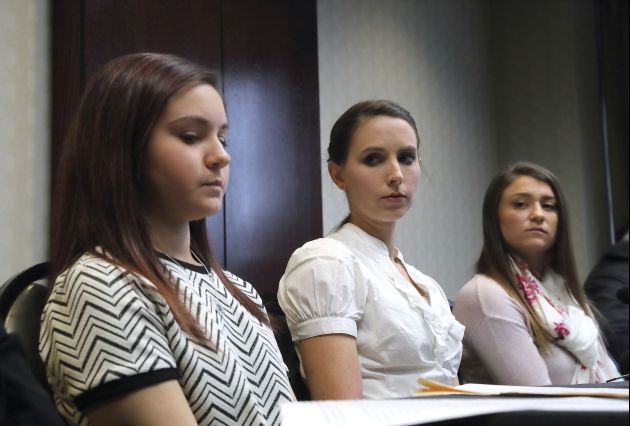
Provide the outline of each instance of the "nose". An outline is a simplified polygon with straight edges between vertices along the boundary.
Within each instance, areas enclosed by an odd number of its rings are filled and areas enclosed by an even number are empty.
[[[398,161],[391,161],[391,165],[388,169],[387,183],[390,185],[400,185],[403,180],[403,175],[402,170]]]
[[[212,141],[211,145],[208,149],[205,156],[205,161],[208,168],[220,169],[226,166],[230,163],[231,158],[225,147],[221,141],[217,139],[218,140]]]
[[[536,223],[540,223],[544,220],[544,216],[542,206],[538,203],[534,203],[532,211],[531,212],[530,219]]]

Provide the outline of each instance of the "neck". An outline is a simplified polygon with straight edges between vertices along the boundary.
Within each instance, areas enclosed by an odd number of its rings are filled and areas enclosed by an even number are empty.
[[[542,278],[546,269],[546,265],[536,265],[534,266],[530,266],[530,270],[534,276],[540,280],[542,280]]]
[[[147,226],[150,238],[154,249],[174,258],[190,263],[195,264],[199,263],[191,256],[191,241],[189,223],[179,224],[171,224],[156,220],[146,217]]]
[[[394,261],[396,251],[395,249],[394,240],[395,222],[377,222],[364,218],[351,215],[350,219],[350,223],[360,228],[370,235],[382,241],[386,246],[388,250],[389,256]]]
[[[541,280],[546,270],[547,266],[547,256],[537,256],[535,257],[521,257],[526,262],[531,273],[537,278]]]

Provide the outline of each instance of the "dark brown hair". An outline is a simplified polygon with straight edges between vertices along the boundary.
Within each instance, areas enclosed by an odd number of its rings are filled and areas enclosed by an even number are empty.
[[[195,337],[206,340],[198,323],[179,298],[151,243],[141,209],[141,198],[144,192],[146,155],[150,137],[167,104],[176,95],[202,83],[217,88],[217,80],[214,74],[180,57],[164,54],[140,53],[120,57],[108,63],[91,78],[83,94],[80,105],[63,146],[53,192],[50,250],[51,266],[51,282],[86,252],[105,258],[153,282],[170,307],[178,323]],[[263,323],[268,324],[268,319],[259,306],[243,293],[227,278],[218,262],[212,254],[206,231],[205,219],[190,222],[191,248],[216,274],[228,291],[250,312]],[[100,246],[106,254],[95,251]]]
[[[405,120],[411,127],[415,134],[418,148],[420,144],[420,139],[415,121],[411,115],[406,109],[394,102],[387,100],[370,100],[357,103],[351,107],[340,116],[332,127],[328,149],[329,160],[341,165],[345,163],[349,150],[350,143],[355,131],[361,123],[367,119],[379,116],[386,116]]]
[[[543,328],[541,320],[522,294],[511,270],[508,256],[512,250],[504,239],[500,227],[498,214],[499,206],[504,190],[517,178],[521,176],[528,176],[549,185],[555,195],[558,221],[555,243],[551,249],[548,265],[564,279],[568,292],[587,313],[591,314],[592,310],[578,279],[570,234],[570,227],[566,199],[558,180],[549,170],[535,164],[520,162],[505,168],[496,175],[491,182],[485,194],[482,213],[484,242],[482,251],[477,263],[477,272],[487,275],[495,279],[524,309],[531,323],[535,343],[542,348],[547,348],[549,341],[553,340],[551,335]]]

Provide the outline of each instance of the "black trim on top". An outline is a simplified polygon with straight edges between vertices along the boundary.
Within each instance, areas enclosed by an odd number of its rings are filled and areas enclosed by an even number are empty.
[[[89,390],[76,397],[74,402],[79,410],[84,411],[89,408],[102,403],[106,400],[137,390],[156,384],[170,380],[175,380],[179,379],[179,374],[175,368],[169,368],[167,369],[155,370],[121,378],[116,380],[105,383]]]
[[[179,266],[192,271],[206,275],[211,268],[206,269],[205,265],[197,265],[186,262],[179,259],[174,258],[170,257],[163,253],[156,251],[158,257],[164,260],[174,263]]]

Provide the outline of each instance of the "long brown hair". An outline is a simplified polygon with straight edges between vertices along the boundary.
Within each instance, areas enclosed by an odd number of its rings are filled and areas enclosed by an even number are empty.
[[[552,190],[556,199],[556,206],[558,217],[556,240],[551,250],[549,261],[549,266],[563,278],[568,292],[587,313],[593,312],[578,279],[571,239],[568,213],[566,199],[558,180],[549,170],[534,164],[521,162],[509,166],[502,170],[493,178],[486,192],[482,210],[484,244],[481,254],[477,262],[477,272],[493,277],[525,311],[531,323],[535,344],[541,348],[546,349],[553,338],[542,325],[541,320],[521,292],[510,267],[509,256],[511,249],[504,239],[501,232],[498,214],[499,206],[504,190],[517,178],[521,176],[528,176],[548,184]]]
[[[214,74],[180,57],[164,54],[140,53],[120,57],[108,63],[91,78],[83,94],[80,105],[63,146],[53,191],[50,249],[51,269],[51,282],[86,252],[105,258],[153,282],[170,307],[178,323],[195,337],[205,340],[201,327],[179,298],[152,245],[141,210],[140,202],[144,186],[146,157],[150,136],[168,103],[174,96],[197,85],[207,84],[217,89],[217,80]],[[237,288],[225,275],[212,253],[206,231],[205,219],[190,222],[191,248],[216,274],[226,288],[252,315],[265,324],[269,324],[268,319],[259,306]],[[101,247],[106,254],[97,252],[95,247]]]

